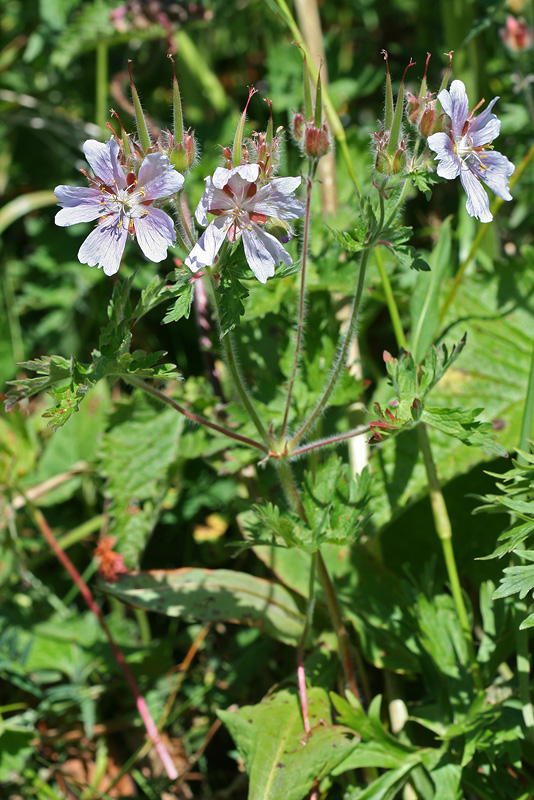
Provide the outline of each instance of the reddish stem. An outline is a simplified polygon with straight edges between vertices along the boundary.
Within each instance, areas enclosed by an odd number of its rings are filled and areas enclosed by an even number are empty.
[[[157,728],[151,716],[146,703],[126,662],[124,656],[116,644],[106,623],[101,610],[94,600],[89,588],[67,555],[60,547],[43,515],[39,509],[32,507],[32,512],[36,522],[43,536],[78,588],[88,607],[96,616],[102,629],[106,636],[119,666],[135,698],[137,708],[142,719],[148,734],[154,745],[170,780],[175,780],[178,776],[177,770],[159,735]]]

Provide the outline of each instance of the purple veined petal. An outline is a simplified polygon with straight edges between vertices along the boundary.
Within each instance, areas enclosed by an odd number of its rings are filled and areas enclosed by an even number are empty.
[[[473,131],[472,127],[469,128],[468,134],[471,138],[474,147],[479,147],[490,143],[500,134],[501,122],[495,115],[491,115],[491,117],[481,129],[480,127]]]
[[[223,218],[218,218],[211,223],[186,258],[184,263],[191,271],[196,272],[200,269],[209,266],[213,264],[222,245],[226,237],[227,229],[227,221]]]
[[[444,90],[437,96],[441,104],[445,111],[451,119],[452,127],[452,131],[455,138],[461,135],[465,123],[469,112],[469,102],[464,83],[459,80],[454,80],[451,84],[446,100],[445,96],[446,90]]]
[[[268,278],[274,276],[276,264],[282,262],[289,266],[292,262],[291,257],[276,238],[269,234],[253,222],[250,229],[244,230],[242,236],[246,259],[253,273],[261,283],[266,283]]]
[[[231,198],[224,192],[214,186],[210,176],[206,179],[206,187],[195,212],[195,216],[199,224],[204,226],[208,225],[208,219],[207,214],[211,209],[215,209],[223,211],[232,209],[234,204]]]
[[[96,176],[102,180],[106,185],[112,186],[116,186],[120,189],[125,189],[127,185],[125,176],[118,160],[119,146],[113,137],[104,144],[95,140],[88,140],[84,143],[83,148],[86,159]]]
[[[278,191],[282,192],[284,194],[288,195],[296,191],[296,189],[300,186],[302,181],[301,177],[278,177],[280,178],[275,178],[270,181],[270,185],[274,187]]]
[[[296,198],[272,190],[268,191],[270,187],[266,186],[258,192],[256,196],[244,205],[250,213],[256,213],[263,214],[268,217],[273,217],[281,219],[297,219],[303,217],[305,213],[305,208],[301,202]]]
[[[514,172],[515,167],[505,156],[498,152],[494,151],[480,153],[482,163],[477,163],[471,160],[472,169],[496,195],[507,201],[512,199],[509,189],[508,183],[510,175]]]
[[[173,168],[167,156],[161,153],[151,153],[145,157],[141,165],[138,175],[138,190],[143,189],[146,200],[153,200],[163,198],[175,194],[180,191],[184,182],[184,176]]]
[[[436,156],[439,160],[436,171],[439,176],[449,180],[455,179],[459,174],[461,170],[461,163],[459,158],[455,155],[446,155],[442,156]]]
[[[481,222],[486,223],[491,222],[493,217],[489,209],[489,201],[488,196],[478,178],[473,172],[468,169],[462,169],[460,173],[460,177],[462,184],[467,196],[466,208],[468,213],[473,217],[479,218]]]
[[[167,256],[167,249],[175,243],[176,239],[176,235],[173,221],[170,216],[163,211],[154,207],[149,207],[146,214],[134,220],[135,232],[138,243],[143,253],[148,260],[157,263],[163,261]]]
[[[60,185],[55,188],[54,192],[59,202],[63,207],[56,215],[55,222],[58,226],[68,226],[82,222],[86,222],[93,221],[99,218],[103,214],[102,197],[102,193],[99,189],[95,189],[83,187],[73,187]]]
[[[469,131],[470,135],[484,127],[487,123],[490,116],[496,119],[495,115],[491,113],[493,107],[499,98],[499,96],[497,96],[489,103],[486,109],[473,120],[469,126]]]
[[[429,148],[437,154],[439,158],[447,156],[452,156],[454,153],[453,143],[449,135],[443,132],[441,132],[430,135],[427,140]]]
[[[103,269],[106,275],[110,276],[118,272],[128,233],[127,228],[119,224],[119,215],[114,215],[95,228],[84,241],[78,252],[78,258],[80,262]]]

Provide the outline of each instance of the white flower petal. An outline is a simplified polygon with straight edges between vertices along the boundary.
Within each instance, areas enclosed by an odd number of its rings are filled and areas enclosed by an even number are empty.
[[[84,143],[83,148],[86,159],[96,176],[102,180],[106,185],[124,189],[127,185],[125,176],[118,160],[119,146],[113,137],[104,144],[95,140],[88,140]]]
[[[300,186],[302,181],[301,177],[278,177],[280,178],[275,178],[270,181],[270,185],[274,187],[277,190],[285,194],[290,194],[294,192]]]
[[[504,200],[508,201],[512,200],[508,185],[509,176],[514,172],[515,167],[506,157],[497,151],[482,153],[482,165],[472,162],[472,168],[476,173],[493,192]]]
[[[453,144],[450,136],[443,132],[439,132],[428,137],[427,142],[430,149],[436,153],[440,157],[453,154]]]
[[[213,264],[222,245],[226,237],[226,223],[224,219],[217,219],[210,224],[193,248],[185,260],[186,266],[195,272],[202,268]]]
[[[453,136],[460,136],[461,134],[469,112],[469,102],[466,91],[465,86],[461,80],[454,80],[451,84],[449,94],[451,105],[451,113],[447,112],[451,118]]]
[[[184,182],[184,176],[173,168],[167,156],[161,153],[151,153],[145,157],[141,165],[138,176],[138,189],[143,189],[146,200],[153,200],[170,196],[180,191]]]
[[[470,126],[468,133],[472,140],[473,147],[480,147],[490,143],[499,136],[501,126],[501,122],[495,115],[491,115],[491,117],[483,127],[478,127],[475,131]]]
[[[460,173],[460,178],[465,191],[467,195],[466,209],[471,216],[478,218],[482,222],[486,223],[492,221],[493,217],[489,209],[489,201],[488,196],[475,174],[468,169],[462,169]]]
[[[260,169],[258,164],[245,164],[231,169],[222,168],[220,167],[215,170],[213,177],[213,183],[216,188],[223,189],[230,180],[236,176],[249,183],[254,183],[258,178]]]
[[[454,155],[445,155],[438,158],[440,159],[437,168],[437,173],[439,176],[449,180],[454,179],[459,175],[461,168],[460,159]]]
[[[204,226],[208,225],[208,220],[207,213],[211,210],[228,211],[234,207],[233,200],[224,192],[214,186],[210,177],[205,179],[206,185],[204,192],[195,212],[195,216],[199,224]]]
[[[62,208],[56,215],[55,219],[55,223],[60,226],[69,226],[76,223],[92,221],[99,218],[103,214],[102,197],[102,193],[99,189],[95,189],[83,187],[75,187],[60,185],[55,188],[54,192]]]
[[[276,264],[282,262],[289,266],[292,262],[291,257],[276,238],[269,234],[256,224],[252,223],[251,229],[243,230],[242,236],[246,259],[253,273],[261,283],[266,283],[268,278],[274,276]]]
[[[287,194],[278,191],[269,183],[260,189],[254,197],[244,203],[244,207],[251,213],[256,213],[263,214],[269,217],[275,217],[281,219],[295,219],[303,217],[305,213],[305,207],[298,199]]]
[[[176,240],[176,235],[173,220],[163,211],[153,207],[149,207],[145,215],[135,219],[135,230],[136,238],[141,249],[146,258],[151,261],[157,263],[162,261],[166,258],[168,247],[172,246]]]
[[[126,228],[118,225],[119,219],[117,214],[96,227],[89,235],[79,249],[78,256],[80,262],[103,269],[105,274],[109,276],[115,274],[119,268],[128,233]]]
[[[469,132],[471,136],[473,132],[477,131],[486,126],[489,118],[497,119],[496,115],[492,114],[491,111],[493,107],[499,98],[499,95],[490,102],[485,110],[473,120],[469,126]]]

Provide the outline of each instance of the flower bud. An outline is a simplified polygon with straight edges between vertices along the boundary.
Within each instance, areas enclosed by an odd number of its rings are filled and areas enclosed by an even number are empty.
[[[302,146],[305,134],[306,127],[304,118],[302,113],[296,113],[293,118],[291,129],[291,133],[296,143],[300,146]]]
[[[168,154],[170,162],[179,172],[183,173],[190,169],[193,164],[194,164],[196,152],[196,145],[194,136],[188,133],[184,133],[183,141],[175,145]]]
[[[532,31],[523,18],[517,18],[508,13],[506,20],[506,28],[500,29],[500,34],[504,44],[511,52],[515,53],[525,51],[532,47],[533,39]]]
[[[306,155],[314,159],[318,159],[325,155],[331,148],[327,127],[325,123],[321,128],[317,128],[314,124],[309,124],[306,128],[304,139],[303,148]]]
[[[406,108],[406,113],[407,119],[412,125],[416,125],[419,119],[421,108],[421,97],[414,95],[410,92],[406,93],[408,101]]]
[[[291,237],[291,230],[289,225],[283,220],[270,216],[264,226],[265,230],[272,235],[282,243],[286,243],[290,241]]]
[[[444,127],[444,119],[443,114],[436,115],[435,101],[427,104],[420,121],[418,128],[419,133],[424,137],[427,138],[434,133],[443,131]]]

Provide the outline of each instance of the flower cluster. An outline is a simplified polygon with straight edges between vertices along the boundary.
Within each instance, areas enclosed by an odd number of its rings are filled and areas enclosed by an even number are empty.
[[[432,134],[428,139],[428,147],[436,153],[438,175],[447,179],[454,179],[459,176],[467,197],[466,207],[469,214],[483,222],[490,222],[493,218],[489,208],[488,197],[481,184],[481,180],[497,195],[505,200],[512,200],[508,185],[508,180],[514,170],[514,165],[502,154],[492,149],[491,142],[499,135],[501,123],[491,109],[499,98],[494,98],[479,116],[474,117],[474,110],[469,114],[469,102],[464,84],[459,79],[452,82],[449,92],[446,88],[439,93],[438,99],[449,120],[445,131]]]

